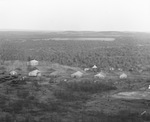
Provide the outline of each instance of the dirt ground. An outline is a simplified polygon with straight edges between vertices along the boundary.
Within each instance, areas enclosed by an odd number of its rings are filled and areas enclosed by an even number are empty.
[[[6,101],[5,107],[13,107],[6,104],[11,102],[12,99],[14,103],[13,104],[17,102],[21,103],[22,97],[26,104],[26,93],[28,97],[29,96],[31,103],[29,105],[33,102],[34,103],[35,102],[36,104],[33,104],[33,110],[38,108],[44,112],[46,108],[43,107],[47,107],[51,106],[48,104],[54,104],[54,110],[57,110],[56,113],[60,113],[58,112],[61,107],[63,112],[64,110],[65,115],[71,115],[66,113],[65,113],[67,108],[67,111],[71,111],[77,113],[80,111],[89,112],[100,112],[104,113],[108,115],[116,115],[121,111],[128,111],[141,114],[142,112],[146,111],[146,113],[150,113],[150,91],[148,91],[148,87],[150,83],[149,80],[149,76],[141,75],[131,75],[126,79],[119,79],[116,76],[106,77],[106,79],[98,79],[93,77],[94,73],[89,73],[89,75],[87,75],[81,78],[71,78],[71,77],[67,75],[69,77],[66,82],[68,83],[71,82],[76,82],[78,83],[83,82],[82,86],[83,85],[87,85],[84,83],[92,82],[88,85],[93,85],[97,88],[95,84],[97,83],[101,83],[111,85],[117,88],[115,89],[102,92],[101,91],[94,93],[89,93],[90,98],[86,99],[87,96],[80,96],[79,91],[73,92],[71,92],[61,86],[61,82],[65,79],[63,75],[58,74],[60,75],[58,77],[44,76],[43,75],[42,81],[36,83],[37,78],[28,78],[29,82],[25,85],[21,85],[17,87],[9,85],[9,81],[14,80],[8,77],[3,78],[3,74],[1,75],[1,79],[6,79],[6,82],[0,84],[0,89],[2,98],[5,97],[9,99],[10,99],[10,101]],[[53,67],[56,71],[60,70],[60,66],[58,65],[53,65]],[[69,67],[63,67],[61,66],[61,70],[66,72],[69,74],[66,70],[71,68]],[[47,71],[50,67],[46,68],[41,66],[43,71]],[[53,80],[57,82],[50,83],[49,78]],[[70,71],[76,71],[76,67]],[[50,110],[53,114],[53,110],[51,111],[51,108],[49,108],[49,112]],[[77,96],[77,100],[73,98]],[[46,111],[43,115],[47,115]],[[35,101],[30,98],[35,98]],[[59,101],[58,103],[56,102],[55,104],[55,101]],[[1,103],[2,107],[4,103]],[[25,104],[21,105],[25,108],[24,105]],[[25,109],[23,109],[19,111],[23,111]],[[60,106],[59,110],[57,107]],[[48,82],[43,82],[46,80]],[[21,87],[22,89],[19,88]]]

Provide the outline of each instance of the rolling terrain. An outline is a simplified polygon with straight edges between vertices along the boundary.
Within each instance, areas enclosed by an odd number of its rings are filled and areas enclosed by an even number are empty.
[[[0,33],[0,114],[0,121],[7,122],[84,122],[146,122],[150,121],[150,103],[148,86],[150,85],[150,33],[128,32],[103,32],[81,31],[82,32],[75,31],[53,32],[24,32],[22,31],[18,32],[4,31]],[[41,77],[29,77],[27,65],[28,58],[39,60],[39,65],[35,68],[39,69],[42,75]],[[71,74],[77,71],[83,72],[83,76],[78,78],[71,77]],[[106,78],[97,78],[93,76],[101,71],[106,74]],[[84,71],[84,68],[90,68],[94,65],[98,66],[96,70]],[[16,70],[20,73],[16,76],[11,76],[9,71]],[[128,77],[124,79],[119,78],[121,72],[126,73]],[[113,67],[113,72],[109,69]],[[118,70],[122,68],[122,72]]]

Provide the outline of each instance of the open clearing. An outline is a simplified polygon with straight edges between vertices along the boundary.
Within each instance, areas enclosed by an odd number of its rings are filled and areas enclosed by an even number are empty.
[[[135,99],[141,99],[150,100],[150,91],[134,91],[130,92],[122,92],[112,95],[112,97],[117,98],[128,99],[132,99],[130,100]]]

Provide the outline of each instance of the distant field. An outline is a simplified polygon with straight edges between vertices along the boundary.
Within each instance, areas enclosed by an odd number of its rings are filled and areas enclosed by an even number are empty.
[[[70,40],[83,41],[90,41],[88,40],[97,41],[114,41],[116,39],[114,38],[51,38],[51,40],[57,40],[55,41],[64,40]]]
[[[113,41],[116,39],[114,38],[46,38],[44,39],[31,39],[34,41],[42,41],[40,40],[47,41],[51,40],[60,41]]]

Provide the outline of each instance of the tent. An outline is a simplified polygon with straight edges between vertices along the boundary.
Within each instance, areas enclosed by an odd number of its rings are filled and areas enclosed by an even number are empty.
[[[17,71],[13,70],[10,72],[10,76],[11,75],[13,76],[18,75]]]
[[[32,60],[29,62],[27,62],[27,65],[34,66],[36,66],[40,63],[36,60]]]
[[[89,68],[84,68],[84,71],[89,71],[91,69]]]
[[[31,76],[35,76],[33,77],[37,76],[41,76],[41,72],[38,70],[34,70],[28,73],[30,74],[27,75]]]
[[[91,68],[96,69],[98,67],[95,65]]]
[[[106,77],[106,74],[102,72],[101,72],[97,74],[93,77],[104,78]]]
[[[97,67],[95,64],[92,68],[96,69]]]
[[[122,79],[123,79],[127,78],[127,74],[123,73],[119,76],[121,80]]]
[[[71,77],[78,77],[79,78],[83,76],[83,73],[79,71],[76,72],[72,74],[71,73]]]

